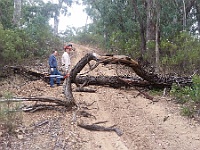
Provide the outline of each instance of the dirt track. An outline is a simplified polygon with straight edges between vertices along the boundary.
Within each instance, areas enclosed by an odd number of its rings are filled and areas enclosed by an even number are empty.
[[[85,110],[96,117],[87,118],[83,117],[78,117],[76,121],[80,122],[82,121],[89,124],[101,121],[109,121],[101,125],[108,127],[109,126],[115,125],[122,130],[123,134],[122,136],[118,136],[115,132],[109,132],[89,131],[81,128],[76,125],[77,122],[73,123],[74,112],[61,112],[53,110],[41,111],[33,113],[22,113],[23,118],[22,125],[19,126],[14,136],[2,135],[0,138],[0,149],[9,149],[36,150],[34,149],[43,150],[91,150],[89,149],[98,150],[159,150],[163,149],[170,150],[198,150],[200,146],[200,128],[198,123],[192,119],[190,119],[180,116],[179,106],[174,104],[167,98],[155,97],[159,101],[154,103],[149,100],[137,95],[138,91],[131,89],[127,89],[123,88],[119,89],[115,89],[107,87],[94,86],[93,88],[97,89],[97,93],[89,93],[73,92],[74,96],[77,103],[85,102],[89,104],[93,102],[95,103],[87,108],[91,110]],[[19,82],[19,76],[11,80],[16,83],[15,87],[7,82],[2,83],[0,89],[2,91],[11,91],[18,96],[41,96],[63,98],[62,87],[49,88],[49,85],[41,81],[33,81],[23,85]],[[72,64],[76,64],[87,52],[98,52],[100,51],[74,44],[76,48],[72,58]],[[100,66],[90,73],[90,75],[116,75],[116,68],[108,65],[109,66]],[[38,127],[37,125],[42,122],[47,122]]]

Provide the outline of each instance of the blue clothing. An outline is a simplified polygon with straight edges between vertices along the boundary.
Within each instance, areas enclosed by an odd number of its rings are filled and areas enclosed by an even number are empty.
[[[57,62],[56,58],[54,54],[51,54],[49,58],[49,64],[50,68],[57,68]]]
[[[57,69],[58,65],[57,67],[57,62],[56,58],[54,54],[51,54],[49,58],[49,64],[51,71],[51,75],[62,75]],[[50,86],[52,87],[54,84],[54,78],[56,77],[50,77]],[[58,86],[60,83],[61,78],[60,80],[60,78],[56,78],[56,82]],[[53,67],[53,71],[52,69]]]
[[[53,68],[53,71],[51,71],[51,75],[63,75],[56,69],[58,68]],[[54,84],[54,78],[56,77],[50,77],[50,86],[52,87]],[[56,82],[58,86],[60,83],[61,78],[56,78]]]

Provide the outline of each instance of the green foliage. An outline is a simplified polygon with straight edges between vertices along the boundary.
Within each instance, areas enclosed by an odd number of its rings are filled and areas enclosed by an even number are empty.
[[[155,96],[159,95],[162,96],[163,92],[163,90],[159,89],[154,89],[150,90],[150,95],[155,95]]]
[[[87,27],[83,27],[76,30],[76,35],[72,34],[71,35],[71,39],[74,39],[72,40],[77,41],[83,44],[85,44],[97,46],[102,47],[102,46],[104,42],[104,40],[102,36],[98,34],[93,34],[95,33],[90,32],[90,29],[94,27],[92,26],[85,26]],[[70,36],[66,36],[69,38],[70,38]]]
[[[117,32],[113,32],[110,38],[109,44],[112,49],[116,51],[117,51],[118,54],[123,54],[135,57],[136,58],[140,56],[140,51],[138,51],[138,50],[140,46],[140,40],[138,40],[137,36],[139,35],[135,34],[135,36],[127,36],[127,33],[119,31]]]
[[[19,28],[15,28],[9,23],[12,23],[13,4],[10,0],[6,1],[4,0],[0,2],[0,8],[3,6],[7,6],[7,7],[0,9],[2,13],[0,16],[0,57],[1,65],[12,63],[17,63],[22,62],[25,58],[40,57],[47,54],[51,50],[56,48],[60,49],[61,42],[60,38],[53,34],[52,29],[49,25],[49,19],[52,17],[51,14],[53,8],[52,4],[48,3],[46,4],[41,0],[34,1],[34,3],[30,3],[26,1],[23,1],[22,13],[23,15],[21,21],[22,26]],[[5,16],[6,20],[3,20]]]
[[[23,57],[23,53],[22,53],[21,49],[23,49],[22,45],[23,47],[22,41],[18,34],[17,34],[12,30],[8,29],[6,30],[5,31],[1,25],[0,26],[0,53],[1,51],[0,55],[8,62],[16,61],[21,59]]]
[[[108,1],[104,0],[102,1],[98,0],[94,2],[89,0],[84,0],[84,4],[86,4],[89,6],[86,10],[88,14],[91,18],[94,18],[94,23],[93,23],[95,27],[90,31],[94,33],[92,35],[98,34],[97,35],[99,38],[101,35],[101,39],[105,39],[104,40],[100,40],[100,45],[104,45],[104,48],[109,49],[114,49],[112,50],[119,52],[117,53],[122,53],[131,54],[132,48],[135,48],[135,44],[134,46],[130,45],[130,41],[132,41],[134,32],[135,31],[137,30],[137,24],[135,25],[132,19],[132,14],[133,8],[130,4],[130,2],[126,0],[120,1]],[[128,43],[127,45],[125,44]]]
[[[185,116],[192,117],[195,111],[189,107],[185,106],[181,107],[181,115]]]
[[[99,46],[104,42],[99,42],[104,40],[102,39],[101,36],[90,34],[86,33],[82,32],[84,33],[79,33],[77,37],[76,35],[75,41],[76,40],[83,44],[94,45],[98,46],[99,44]]]
[[[189,101],[190,101],[190,96],[189,94],[191,90],[191,87],[180,87],[179,85],[175,84],[174,83],[170,92],[173,96],[175,96],[177,102],[183,104]]]
[[[155,47],[155,41],[148,41],[146,46],[147,46],[148,51],[154,51]]]
[[[173,85],[171,90],[170,92],[175,98],[177,102],[186,105],[182,107],[182,113],[189,116],[198,110],[199,108],[195,107],[200,104],[200,76],[197,76],[197,75],[193,77],[193,85],[191,87],[187,86],[185,87],[181,87],[176,84]]]
[[[183,74],[190,74],[194,73],[191,71],[195,70],[200,69],[199,65],[198,65],[200,62],[199,58],[200,52],[198,47],[200,46],[198,39],[190,35],[186,32],[181,32],[173,39],[169,40],[167,39],[162,41],[161,44],[161,61],[163,68],[168,68],[172,70],[170,71],[175,71],[176,73]]]
[[[8,29],[8,28],[12,28],[13,26],[12,20],[13,14],[13,0],[1,0],[0,3],[0,24],[2,24],[3,28]]]
[[[40,57],[46,54],[50,51],[55,48],[60,48],[58,47],[62,44],[59,38],[54,36],[49,27],[50,26],[43,25],[43,27],[40,23],[40,25],[36,24],[31,26],[24,29],[13,30],[11,29],[4,30],[2,26],[0,26],[0,53],[1,61],[5,63],[16,63],[21,61],[25,58],[28,58],[36,56],[40,56]]]
[[[114,1],[98,0],[94,1],[90,0],[86,0],[82,1],[87,5],[86,11],[93,20],[95,28],[89,32],[94,33],[89,35],[97,35],[104,39],[99,41],[107,48],[113,49],[119,54],[124,54],[132,56],[137,57],[141,55],[141,43],[146,44],[146,50],[144,55],[150,63],[155,62],[155,41],[151,41],[147,43],[144,39],[141,38],[143,33],[145,39],[147,28],[146,29],[147,19],[147,8],[144,1],[138,0],[135,7],[131,0],[130,2],[126,0],[120,1],[121,0]],[[194,27],[194,22],[197,22],[196,12],[195,8],[189,8],[191,4],[190,1],[185,1],[187,7],[192,10],[187,14],[187,26],[183,28],[183,14],[179,12],[183,12],[183,5],[182,1],[164,0],[159,0],[154,6],[152,12],[154,12],[152,18],[156,18],[157,13],[158,11],[155,5],[159,4],[161,8],[160,15],[159,33],[160,41],[160,46],[159,44],[160,52],[160,65],[165,71],[167,67],[168,72],[175,71],[180,74],[191,74],[191,71],[198,69],[199,71],[199,49],[198,51],[199,43],[198,38],[195,39],[193,36],[197,30],[198,26]],[[152,26],[156,27],[155,26],[155,20],[152,20]],[[136,12],[135,8],[136,6],[139,12]],[[143,24],[143,28],[141,28],[141,24]],[[186,30],[182,32],[184,28]]]
[[[6,100],[5,102],[0,102],[0,125],[4,126],[7,130],[8,133],[13,133],[18,124],[21,123],[22,119],[22,115],[21,112],[16,111],[19,109],[20,105],[19,103],[15,104],[10,102],[10,100],[13,96],[12,97],[12,93],[8,92],[5,92],[4,95],[3,95]]]

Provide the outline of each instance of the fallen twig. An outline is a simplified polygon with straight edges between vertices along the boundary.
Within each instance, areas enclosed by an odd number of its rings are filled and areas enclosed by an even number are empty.
[[[43,121],[42,121],[34,125],[36,127],[42,126],[47,124],[48,123],[50,122],[47,120]]]
[[[146,98],[153,101],[154,97],[145,92],[142,91],[138,89],[135,89],[139,91],[137,92],[139,92],[136,97],[141,94]]]
[[[52,109],[57,110],[57,107],[54,106],[64,106],[62,107],[71,109],[72,107],[71,103],[69,103],[66,101],[59,99],[48,97],[23,97],[25,98],[21,97],[23,98],[8,98],[10,99],[2,98],[0,99],[0,103],[7,102],[16,102],[29,101],[33,101],[40,102],[53,103],[51,104],[36,104],[31,106],[23,107],[23,109],[22,110],[26,112],[34,112],[40,110],[45,110],[49,109],[48,110]]]
[[[109,127],[105,127],[94,124],[90,125],[80,124],[76,124],[80,127],[91,131],[112,131],[116,132],[117,135],[120,136],[123,134],[121,130],[118,128],[114,128],[113,126]]]
[[[35,101],[44,102],[55,103],[62,106],[67,106],[67,101],[62,100],[60,99],[49,97],[15,97],[17,98],[13,97],[15,98],[8,98],[10,99],[5,98],[1,98],[0,101],[1,102],[15,102],[30,101]]]
[[[83,110],[81,111],[80,111],[77,113],[81,116],[90,118],[88,117],[94,117],[95,120],[97,118],[93,115]]]

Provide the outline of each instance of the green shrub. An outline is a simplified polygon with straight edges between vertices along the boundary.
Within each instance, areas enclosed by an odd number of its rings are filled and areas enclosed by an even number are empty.
[[[181,115],[185,116],[192,117],[195,111],[193,111],[195,110],[191,108],[186,106],[182,106],[184,107],[181,107]]]
[[[194,77],[193,75],[193,85],[191,86],[180,87],[179,85],[175,84],[173,85],[171,90],[170,93],[174,96],[176,101],[181,104],[184,104],[184,107],[182,107],[182,114],[189,116],[195,112],[200,109],[200,108],[199,108],[195,106],[199,106],[200,102],[200,76],[195,75]]]
[[[4,102],[0,102],[0,124],[6,128],[8,133],[13,133],[16,127],[20,122],[21,124],[22,118],[22,116],[21,111],[18,111],[20,106],[20,104],[18,103],[14,103],[10,102],[10,100],[8,99],[12,98],[12,94],[9,92],[5,92],[4,94],[4,98],[7,100]]]
[[[199,58],[200,53],[199,49],[200,45],[199,39],[196,38],[190,35],[186,32],[182,32],[172,39],[168,40],[169,39],[164,39],[161,41],[160,48],[160,54],[161,66],[164,68],[168,68],[168,70],[174,71],[179,74],[192,74],[193,72],[193,70],[199,70],[200,67],[199,66],[200,61]]]

